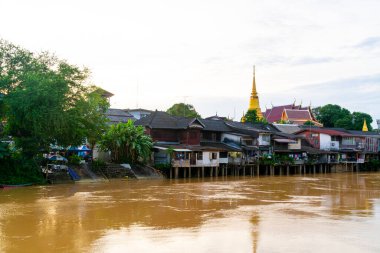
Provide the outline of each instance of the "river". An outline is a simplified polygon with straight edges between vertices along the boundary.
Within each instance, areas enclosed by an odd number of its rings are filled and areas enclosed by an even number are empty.
[[[219,253],[264,252],[380,252],[380,173],[349,173],[302,176],[220,178],[216,179],[148,180],[114,180],[104,183],[71,184],[0,190],[0,252],[158,252],[215,252]]]

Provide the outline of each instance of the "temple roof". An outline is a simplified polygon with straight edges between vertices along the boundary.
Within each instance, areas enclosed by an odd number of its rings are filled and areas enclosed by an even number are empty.
[[[313,120],[309,110],[305,110],[291,109],[284,109],[284,113],[285,112],[287,116],[289,121],[298,120],[305,120],[303,121],[311,120],[309,121]]]
[[[267,109],[264,114],[264,116],[269,123],[272,123],[277,122],[281,120],[282,112],[283,114],[284,109],[291,109],[295,106],[292,104],[288,105],[278,106],[274,106],[270,109]]]

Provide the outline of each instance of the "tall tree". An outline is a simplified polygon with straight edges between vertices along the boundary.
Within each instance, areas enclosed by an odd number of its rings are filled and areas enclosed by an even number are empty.
[[[347,129],[353,128],[352,127],[349,122],[350,122],[351,115],[350,111],[346,109],[341,107],[338,105],[329,104],[324,106],[315,108],[313,111],[318,121],[322,123],[325,127],[343,127]],[[337,122],[338,120],[338,124],[336,124]]]
[[[112,160],[116,162],[128,162],[132,163],[140,162],[144,162],[150,157],[152,145],[152,141],[150,137],[144,133],[144,127],[140,126],[134,126],[133,122],[134,121],[130,120],[126,123],[120,123],[116,125],[111,125],[107,132],[105,134],[100,142],[100,149],[107,151],[111,151]]]
[[[171,115],[176,116],[188,117],[201,118],[201,117],[196,111],[193,105],[189,104],[181,103],[177,103],[170,107],[166,112]]]
[[[372,131],[373,128],[372,128],[371,124],[373,121],[372,117],[369,114],[360,112],[354,112],[352,113],[353,119],[353,129],[356,130],[362,130],[363,125],[364,121],[365,120],[366,120],[367,126],[369,131]]]
[[[99,111],[99,106],[93,106],[91,93],[94,89],[87,86],[88,70],[79,68],[55,57],[47,53],[35,54],[0,39],[0,93],[4,94],[4,101],[6,124],[5,129],[8,135],[12,136],[17,146],[22,152],[25,157],[33,157],[42,150],[46,150],[52,142],[64,146],[81,144],[93,128],[93,121],[101,121],[104,116]]]

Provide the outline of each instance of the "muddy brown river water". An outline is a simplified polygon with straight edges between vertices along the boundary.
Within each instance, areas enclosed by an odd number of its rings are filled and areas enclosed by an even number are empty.
[[[0,190],[0,252],[152,252],[156,253],[167,252],[234,252],[380,252],[380,173],[363,174],[349,173],[347,174],[335,174],[302,176],[226,178],[198,180],[160,180],[132,181],[115,180],[105,183],[97,183],[42,186],[4,190]]]

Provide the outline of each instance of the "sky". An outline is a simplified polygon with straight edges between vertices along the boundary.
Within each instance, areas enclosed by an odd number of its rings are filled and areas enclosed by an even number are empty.
[[[198,112],[204,117],[215,115],[234,117],[237,121],[248,107],[252,81],[252,68],[256,65],[256,80],[262,111],[274,105],[289,104],[295,101],[304,105],[318,106],[330,103],[338,104],[351,110],[367,112],[375,119],[380,119],[380,0],[222,0],[134,0],[87,1],[83,0],[0,0],[0,38],[35,52],[48,51],[73,64],[88,67],[92,71],[91,82],[115,94],[111,101],[113,108],[138,108],[165,110],[175,103],[182,102],[193,104]]]

